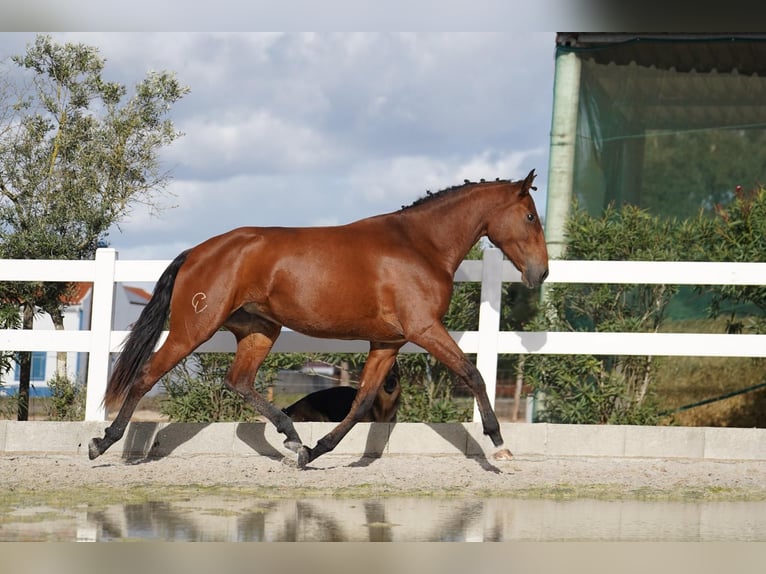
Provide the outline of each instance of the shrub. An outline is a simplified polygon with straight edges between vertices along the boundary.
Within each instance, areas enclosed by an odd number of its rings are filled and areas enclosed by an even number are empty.
[[[408,380],[403,377],[401,381],[402,395],[396,421],[403,422],[424,422],[431,423],[471,421],[473,412],[472,402],[468,402],[468,406],[461,406],[460,402],[452,394],[452,386],[450,381],[437,381],[425,379]]]
[[[161,412],[174,422],[219,422],[240,421],[247,422],[257,420],[258,415],[254,408],[237,394],[226,387],[222,382],[234,356],[227,354],[200,353],[191,355],[184,360],[162,380],[166,393],[160,405]]]
[[[654,423],[659,417],[650,399],[653,363],[653,357],[619,356],[603,356],[531,355],[525,363],[525,376],[536,392],[545,394],[545,405],[539,419],[558,423]],[[657,332],[666,320],[668,306],[678,287],[668,285],[592,284],[557,284],[547,288],[537,318],[527,326],[532,330],[622,332]],[[690,228],[677,225],[675,221],[661,219],[633,206],[625,206],[620,209],[609,207],[601,217],[595,218],[575,208],[567,224],[567,248],[564,259],[583,260],[675,260],[681,258],[692,237],[688,232]]]
[[[746,194],[738,187],[726,209],[719,204],[711,214],[701,210],[697,216],[680,221],[654,216],[634,206],[610,207],[599,217],[592,217],[575,207],[567,224],[567,249],[564,258],[578,260],[654,260],[766,261],[766,191],[762,187]],[[653,357],[629,356],[568,356],[534,355],[526,358],[525,375],[538,394],[543,393],[545,403],[540,419],[554,422],[651,424],[660,419],[659,407],[653,399],[652,386],[657,368]],[[680,289],[671,285],[583,285],[554,285],[546,289],[540,312],[530,326],[531,330],[625,332],[657,332],[667,323],[670,300]],[[697,286],[698,300],[711,302],[708,310],[711,317],[730,315],[726,331],[739,332],[747,330],[761,332],[765,329],[766,288],[759,286]]]
[[[48,381],[48,385],[51,391],[51,397],[48,409],[48,416],[50,420],[63,421],[75,421],[84,419],[85,405],[85,388],[83,384],[73,382],[67,377],[56,374],[52,379]]]

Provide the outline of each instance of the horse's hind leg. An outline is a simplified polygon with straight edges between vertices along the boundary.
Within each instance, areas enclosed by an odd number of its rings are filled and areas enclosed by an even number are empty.
[[[164,375],[169,371],[194,349],[194,345],[184,344],[174,341],[171,333],[168,339],[149,360],[143,369],[138,379],[131,387],[126,396],[115,419],[105,431],[104,438],[93,438],[89,445],[89,458],[92,460],[102,454],[113,444],[121,439],[140,400],[157,382]]]
[[[280,327],[272,324],[262,325],[257,332],[246,332],[240,331],[234,326],[226,324],[237,338],[237,349],[234,361],[227,374],[225,381],[226,385],[255,406],[258,412],[264,416],[276,427],[277,431],[285,435],[284,446],[296,453],[303,444],[290,417],[258,393],[253,386],[257,372],[259,368],[270,351],[280,331]]]
[[[361,377],[360,386],[349,413],[341,422],[326,435],[318,440],[314,448],[303,447],[299,450],[298,465],[301,468],[318,457],[334,449],[342,439],[372,408],[379,389],[392,366],[401,344],[393,345],[372,344]]]

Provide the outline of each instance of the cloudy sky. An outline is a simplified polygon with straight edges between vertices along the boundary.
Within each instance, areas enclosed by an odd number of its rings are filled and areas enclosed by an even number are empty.
[[[544,214],[554,67],[555,32],[512,32],[504,33],[116,33],[52,33],[58,42],[81,42],[98,47],[106,62],[105,77],[132,86],[150,70],[170,70],[192,91],[173,108],[171,117],[184,136],[162,153],[163,163],[173,174],[168,202],[175,206],[153,216],[139,208],[109,236],[121,259],[168,259],[211,236],[242,225],[312,226],[338,224],[397,209],[425,194],[469,179],[522,178],[533,168],[538,172],[537,208]],[[4,33],[0,35],[0,58],[22,53],[34,39],[34,33]]]

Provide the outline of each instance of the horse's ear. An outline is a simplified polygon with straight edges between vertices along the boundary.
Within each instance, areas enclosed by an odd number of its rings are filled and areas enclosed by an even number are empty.
[[[522,183],[521,188],[519,194],[521,196],[528,195],[530,190],[537,190],[537,187],[532,185],[533,182],[536,176],[534,168],[532,169]]]

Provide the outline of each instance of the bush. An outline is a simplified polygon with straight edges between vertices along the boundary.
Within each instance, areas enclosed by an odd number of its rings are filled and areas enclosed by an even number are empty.
[[[218,381],[192,379],[184,380],[177,379],[164,385],[168,394],[161,403],[161,412],[172,421],[179,422],[252,422],[260,419],[255,409],[238,395],[230,390]]]
[[[228,422],[237,421],[250,422],[258,420],[258,414],[253,407],[236,393],[227,388],[223,382],[234,355],[206,353],[192,355],[183,361],[168,375],[162,381],[167,394],[163,399],[160,406],[161,412],[174,422]]]
[[[542,395],[541,408],[537,413],[537,421],[573,424],[656,424],[659,419],[658,410],[654,401],[644,399],[639,402],[626,386],[624,378],[613,372],[606,370],[603,361],[593,356],[569,356],[545,357],[545,360],[528,361],[525,373]]]
[[[160,411],[172,421],[179,422],[251,422],[262,419],[252,405],[227,387],[223,382],[234,358],[232,353],[194,353],[185,359],[161,380],[167,393],[160,405]],[[263,393],[275,379],[280,369],[294,367],[303,363],[305,355],[281,353],[268,355],[253,384],[257,391]]]
[[[47,383],[51,392],[51,397],[48,409],[48,416],[50,420],[63,421],[75,421],[84,420],[85,406],[85,389],[84,385],[73,382],[66,376],[56,375]]]
[[[581,356],[531,355],[525,363],[525,376],[536,392],[544,394],[545,403],[539,419],[559,423],[629,423],[652,424],[658,420],[657,409],[651,399],[651,383],[653,376],[653,358],[629,356]],[[537,318],[528,325],[530,330],[621,332],[658,332],[666,319],[668,306],[672,297],[678,290],[677,286],[661,285],[599,284],[558,284],[547,288]],[[599,218],[594,218],[575,208],[567,224],[567,248],[564,259],[581,260],[678,260],[689,254],[689,245],[694,243],[691,227],[678,225],[675,221],[655,217],[633,206],[625,206],[619,210],[611,207]]]
[[[766,262],[766,188],[760,187],[747,192],[738,187],[735,192],[733,201],[725,208],[720,205],[716,205],[716,217],[701,222],[702,235],[711,261]],[[711,316],[730,315],[730,330],[742,332],[747,330],[758,333],[766,331],[766,286],[733,285],[711,286],[712,299],[710,310]],[[751,315],[749,321],[737,321],[736,314],[743,315],[743,310]]]
[[[630,205],[617,209],[609,207],[600,218],[592,217],[575,207],[567,225],[567,249],[564,258],[578,260],[662,260],[766,261],[766,192],[763,187],[746,194],[738,187],[727,209],[717,205],[715,211],[681,221],[664,219]],[[533,355],[527,358],[524,374],[536,391],[545,397],[541,420],[566,423],[603,423],[652,424],[659,420],[659,406],[652,396],[657,367],[654,357],[626,356],[567,356]],[[680,289],[671,285],[554,285],[545,289],[545,297],[539,314],[530,326],[531,330],[625,332],[659,332],[667,322],[670,300]],[[762,332],[766,326],[766,289],[761,286],[697,286],[695,290],[700,299],[710,301],[709,312],[711,318],[730,313],[727,332],[748,331]]]
[[[451,385],[422,379],[414,381],[401,380],[402,396],[397,415],[397,422],[425,422],[430,423],[453,422],[464,422],[472,420],[473,408],[471,403],[467,406],[461,406],[458,401],[452,396]]]

